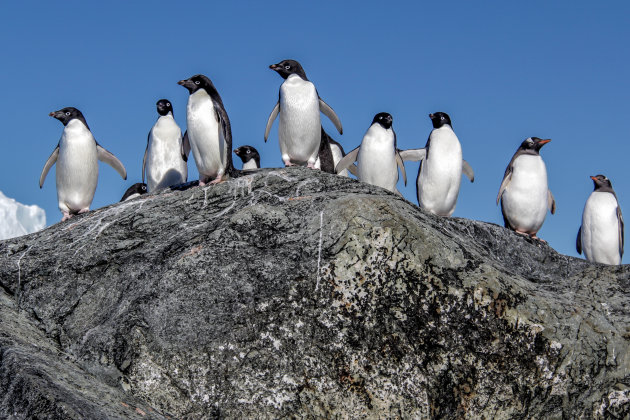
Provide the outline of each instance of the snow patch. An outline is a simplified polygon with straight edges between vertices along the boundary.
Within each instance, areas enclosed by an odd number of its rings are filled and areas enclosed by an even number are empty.
[[[37,205],[25,205],[5,196],[1,191],[0,194],[0,240],[12,238],[24,235],[38,231],[44,228],[46,224],[46,218],[45,211]]]

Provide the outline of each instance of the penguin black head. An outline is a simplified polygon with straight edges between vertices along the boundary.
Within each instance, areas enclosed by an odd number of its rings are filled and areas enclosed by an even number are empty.
[[[372,124],[377,123],[379,123],[383,128],[388,129],[392,127],[393,122],[393,118],[390,114],[385,112],[381,112],[381,113],[376,114],[373,119]]]
[[[590,176],[594,183],[594,190],[596,191],[600,190],[601,191],[612,191],[612,185],[611,181],[604,175],[600,174],[595,176]]]
[[[259,168],[260,166],[260,156],[257,150],[253,147],[248,145],[243,145],[245,146],[241,146],[234,150],[234,153],[241,159],[243,163],[245,163],[254,158]]]
[[[299,76],[304,80],[308,80],[304,70],[298,61],[288,59],[290,60],[284,60],[276,64],[269,65],[269,68],[277,72],[283,79],[287,79],[290,75],[295,74]]]
[[[60,110],[49,113],[49,116],[53,117],[61,122],[65,127],[72,119],[79,119],[87,126],[85,119],[82,113],[77,109],[73,107],[67,107]]]
[[[533,151],[536,155],[544,144],[551,142],[551,139],[541,139],[537,137],[530,137],[523,141],[520,147],[520,149],[527,151]]]
[[[437,113],[429,114],[429,116],[432,122],[433,127],[435,128],[439,128],[447,124],[451,126],[452,128],[452,124],[449,115],[443,112],[435,112]]]
[[[188,78],[190,79],[181,80],[177,83],[187,89],[191,95],[196,92],[200,89],[205,89],[208,94],[212,96],[213,92],[216,92],[216,89],[213,84],[211,80],[206,76],[202,74],[198,74]]]
[[[124,201],[130,198],[137,197],[135,196],[146,194],[147,192],[147,185],[143,183],[136,183],[127,189],[120,201]]]
[[[169,112],[173,113],[173,110],[172,105],[170,101],[166,99],[160,99],[156,104],[158,114],[161,116],[166,116]]]

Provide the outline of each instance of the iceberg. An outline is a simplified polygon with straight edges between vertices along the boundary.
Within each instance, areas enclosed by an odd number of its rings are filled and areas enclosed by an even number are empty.
[[[35,232],[44,228],[46,224],[46,220],[45,211],[37,205],[25,205],[18,202],[14,199],[7,197],[0,191],[0,240],[16,237]]]

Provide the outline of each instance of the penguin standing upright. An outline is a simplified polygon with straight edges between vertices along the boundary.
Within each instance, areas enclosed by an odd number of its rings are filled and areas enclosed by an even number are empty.
[[[325,131],[322,126],[321,135],[321,142],[317,160],[314,167],[325,172],[335,174],[335,169],[345,154],[343,147],[329,135]],[[345,169],[338,174],[340,176],[349,177],[348,169]]]
[[[550,142],[550,139],[541,139],[537,137],[531,137],[524,140],[513,156],[506,169],[496,200],[497,204],[501,201],[501,207],[505,226],[517,232],[537,239],[536,234],[543,224],[548,208],[554,215],[556,207],[555,200],[551,192],[548,188],[546,167],[539,152],[542,146]]]
[[[155,124],[148,134],[142,169],[142,180],[144,184],[146,174],[148,192],[174,185],[185,183],[187,179],[187,163],[181,155],[182,143],[182,133],[173,116],[173,109],[170,101],[166,99],[160,99],[156,105],[159,116]]]
[[[359,181],[382,187],[392,192],[400,194],[396,187],[399,178],[398,167],[401,170],[405,185],[407,180],[404,165],[397,147],[396,135],[392,127],[393,119],[390,114],[383,112],[375,115],[370,126],[363,138],[361,145],[348,153],[339,163],[336,168],[336,172],[339,173],[348,168],[352,169],[354,161],[357,160],[357,176]]]
[[[318,157],[321,141],[321,132],[320,111],[326,115],[334,124],[341,135],[343,132],[340,120],[331,107],[320,98],[313,83],[309,81],[300,63],[294,60],[284,60],[279,63],[271,65],[270,68],[275,71],[285,80],[280,87],[279,98],[268,119],[264,138],[266,143],[273,122],[279,113],[280,117],[278,128],[280,149],[285,166],[304,165],[313,168]]]
[[[606,264],[617,265],[621,264],[624,246],[624,222],[616,194],[609,179],[605,175],[590,176],[594,183],[594,190],[588,198],[583,211],[582,224],[578,232],[576,242],[576,248],[579,255],[583,252],[588,261]]]
[[[126,179],[126,171],[123,165],[115,156],[98,144],[91,132],[83,115],[77,108],[68,107],[48,114],[63,123],[64,129],[60,140],[57,146],[46,162],[40,176],[39,185],[41,189],[45,179],[51,167],[57,162],[56,175],[56,180],[58,203],[63,222],[76,214],[80,214],[88,211],[94,196],[98,178],[98,159],[110,165],[120,174],[122,178]]]
[[[462,152],[460,142],[453,130],[450,116],[443,112],[438,112],[429,115],[434,128],[431,132],[424,148],[420,149],[410,149],[401,152],[402,160],[421,161],[417,178],[417,197],[420,207],[440,216],[451,216],[455,209],[461,182],[462,172],[474,183],[474,172],[468,163],[462,159]]]
[[[220,96],[218,92],[210,79],[204,75],[198,74],[185,80],[181,80],[177,83],[186,88],[190,93],[187,106],[187,130],[182,141],[182,158],[186,160],[191,149],[192,151],[199,174],[199,185],[204,187],[210,180],[210,184],[217,184],[229,176],[236,176],[238,172],[233,167],[231,151],[232,147],[232,135],[230,121]]]

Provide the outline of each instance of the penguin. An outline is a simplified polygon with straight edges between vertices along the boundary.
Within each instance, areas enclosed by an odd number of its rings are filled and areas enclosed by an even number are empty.
[[[459,140],[453,130],[450,116],[443,112],[437,112],[433,114],[429,114],[433,127],[424,148],[401,151],[402,160],[415,161],[420,161],[416,184],[417,198],[420,207],[434,214],[447,217],[451,216],[455,209],[461,182],[462,172],[474,183],[474,172],[468,163],[462,159],[462,152]]]
[[[616,194],[612,187],[611,181],[604,175],[590,176],[594,183],[594,190],[587,200],[583,211],[582,224],[578,232],[576,242],[576,249],[579,255],[583,252],[587,260],[604,264],[617,265],[621,264],[624,248],[624,222]]]
[[[126,190],[123,196],[120,201],[121,202],[138,197],[142,195],[147,193],[147,184],[143,183],[137,183],[135,184],[134,184]]]
[[[360,146],[349,152],[339,163],[336,168],[336,173],[339,173],[345,169],[352,168],[355,160],[357,161],[357,176],[360,181],[381,187],[395,193],[400,194],[396,187],[399,177],[398,168],[400,168],[405,185],[407,181],[405,168],[397,146],[396,134],[392,127],[393,117],[388,113],[382,112],[375,115],[371,124],[363,138]]]
[[[285,166],[306,165],[310,168],[314,168],[321,143],[321,134],[320,111],[330,119],[341,135],[344,132],[339,118],[331,107],[320,98],[313,83],[309,81],[300,63],[294,60],[284,60],[276,64],[271,65],[270,68],[278,73],[285,80],[282,84],[279,91],[279,98],[268,119],[264,138],[266,143],[274,120],[280,113],[280,119],[278,127],[280,149]]]
[[[539,152],[542,146],[550,142],[550,139],[541,139],[537,137],[530,137],[524,140],[513,156],[506,169],[496,200],[497,204],[501,201],[501,207],[505,226],[521,234],[537,239],[536,234],[543,224],[548,208],[554,215],[556,208],[556,204],[552,193],[548,188],[546,167]]]
[[[181,153],[182,145],[182,133],[173,116],[173,108],[170,101],[166,99],[161,99],[156,103],[157,111],[159,116],[155,124],[149,132],[142,167],[142,180],[144,184],[146,174],[146,183],[148,192],[187,182],[187,163],[183,158]]]
[[[345,153],[341,145],[329,136],[322,127],[320,148],[318,154],[318,158],[314,166],[316,168],[328,173],[335,174],[335,169],[338,164],[345,155]],[[341,176],[349,177],[347,168],[345,169],[338,174]]]
[[[220,96],[218,92],[210,79],[204,75],[198,74],[184,80],[180,80],[178,84],[186,88],[190,93],[187,106],[187,129],[182,142],[182,157],[186,162],[191,149],[200,175],[199,186],[205,186],[209,181],[212,185],[221,182],[228,177],[235,177],[238,173],[233,166],[231,150],[232,150],[232,135],[230,121]]]
[[[242,160],[243,164],[242,170],[254,170],[260,168],[260,156],[257,150],[253,147],[248,145],[243,145],[234,150],[234,153]]]
[[[123,179],[127,178],[126,170],[122,163],[111,153],[98,144],[91,132],[83,115],[77,108],[67,107],[60,110],[52,112],[48,115],[58,120],[65,126],[58,144],[46,162],[40,176],[39,185],[41,189],[45,179],[51,167],[57,162],[56,177],[57,196],[59,208],[62,213],[62,222],[77,214],[88,212],[92,202],[97,184],[98,176],[98,160],[107,163],[117,171]]]

